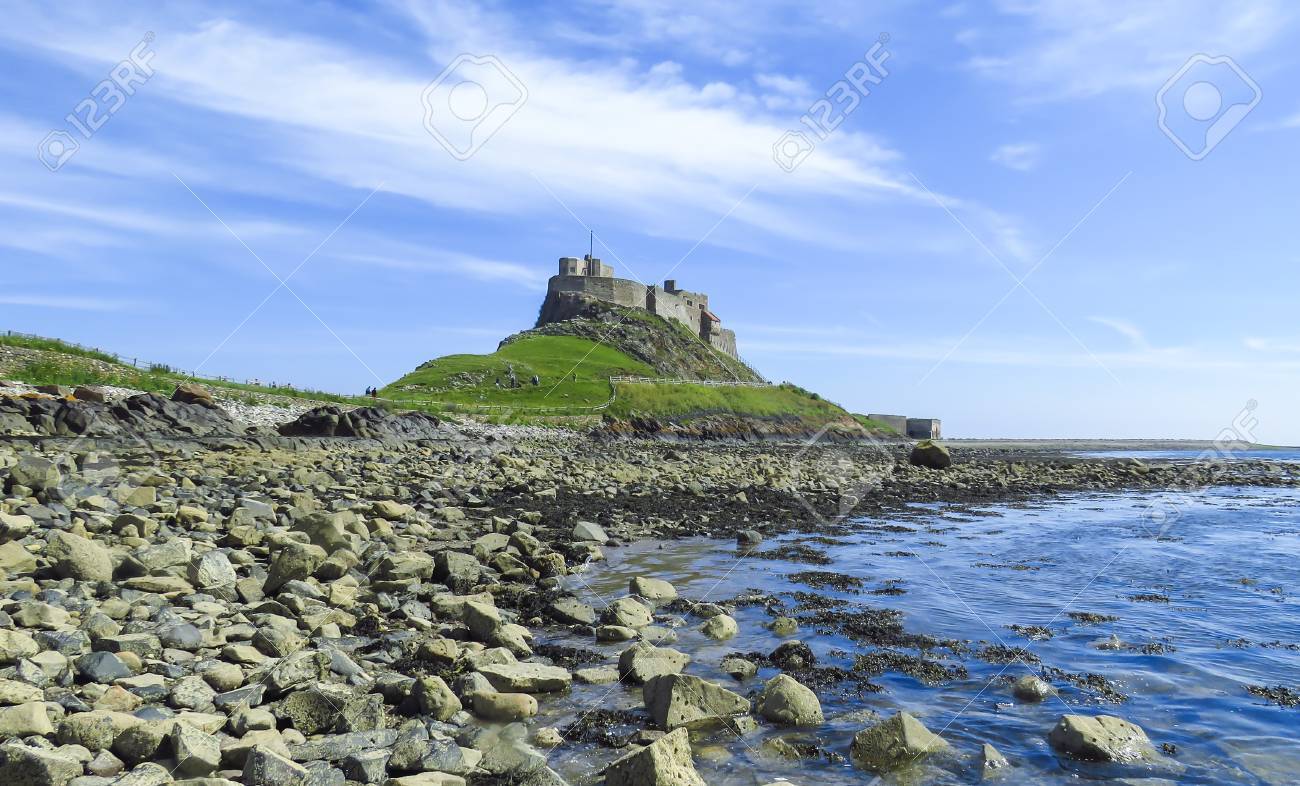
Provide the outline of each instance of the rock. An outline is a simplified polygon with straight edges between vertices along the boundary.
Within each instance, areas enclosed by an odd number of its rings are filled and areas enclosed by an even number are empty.
[[[15,541],[11,541],[0,546],[0,570],[9,575],[26,574],[34,572],[37,567],[36,557],[21,544]]]
[[[41,688],[16,680],[0,678],[0,705],[7,706],[17,705],[35,701],[42,701],[45,694]]]
[[[383,786],[466,786],[466,780],[460,776],[439,772],[425,772],[412,775],[391,778],[384,782]]]
[[[112,786],[162,786],[173,782],[172,774],[168,769],[157,763],[149,762],[140,764],[130,772],[114,781]]]
[[[795,635],[799,629],[798,622],[792,618],[784,616],[778,616],[770,623],[769,627],[773,633],[779,636],[788,636]]]
[[[524,720],[536,715],[539,709],[537,699],[526,693],[503,693],[480,691],[473,694],[473,713],[482,719],[494,722],[511,722]]]
[[[12,738],[53,735],[55,730],[43,702],[31,702],[22,705],[0,708],[0,738]]]
[[[40,652],[40,647],[32,637],[21,631],[5,629],[0,629],[0,665],[9,665],[21,659],[33,656]]]
[[[79,745],[92,752],[108,750],[112,745],[119,730],[112,714],[102,711],[92,711],[68,715],[59,724],[57,739],[63,745]]]
[[[883,773],[906,767],[929,755],[950,749],[948,743],[928,730],[921,722],[907,712],[899,712],[889,718],[859,732],[854,737],[851,748],[851,758],[856,765],[871,772]]]
[[[598,642],[619,642],[630,641],[637,638],[638,634],[636,629],[628,627],[616,625],[603,625],[597,627],[595,631],[595,637]]]
[[[312,575],[327,558],[327,554],[323,548],[314,544],[306,544],[291,542],[282,547],[270,568],[262,589],[268,596],[273,595],[289,581],[306,579]]]
[[[721,670],[740,682],[757,674],[758,668],[756,664],[746,659],[737,657],[729,657],[723,659],[720,665]]]
[[[632,598],[625,597],[617,599],[611,603],[602,611],[602,619],[606,624],[632,628],[641,628],[651,624],[653,620],[652,611],[644,604]]]
[[[53,563],[56,572],[60,577],[88,581],[111,581],[113,574],[113,562],[108,549],[90,540],[70,533],[59,531],[50,535],[46,553]]]
[[[187,576],[190,583],[200,589],[206,589],[234,584],[238,578],[236,572],[227,555],[220,551],[210,551],[190,561],[187,570]]]
[[[618,666],[620,678],[632,684],[642,684],[657,676],[679,673],[690,660],[690,655],[668,648],[659,648],[647,642],[638,642],[621,653]]]
[[[701,632],[709,638],[720,641],[730,639],[739,633],[738,623],[733,618],[725,614],[721,614],[710,618],[702,625]]]
[[[1098,716],[1063,715],[1049,734],[1048,742],[1058,751],[1083,760],[1110,762],[1132,762],[1152,760],[1156,758],[1156,753],[1145,731],[1138,726],[1115,716],[1102,715]]]
[[[426,676],[418,679],[413,694],[422,713],[430,715],[438,721],[445,721],[462,710],[461,702],[442,678],[437,676]]]
[[[542,693],[555,692],[567,689],[571,685],[572,677],[568,671],[560,667],[523,662],[481,666],[479,670],[488,680],[497,691],[505,693]]]
[[[216,737],[192,727],[185,723],[177,723],[172,727],[171,738],[172,754],[175,761],[175,774],[184,777],[204,777],[216,771],[221,764],[221,754],[220,743]]]
[[[602,545],[608,543],[609,538],[603,529],[599,525],[592,522],[579,521],[575,526],[571,534],[574,540],[579,541],[589,541],[598,543]]]
[[[32,455],[24,455],[8,470],[13,483],[38,491],[57,488],[62,482],[62,475],[58,467],[48,459]]]
[[[273,750],[259,745],[254,747],[248,752],[243,768],[241,782],[247,786],[305,786],[309,772],[306,768]]]
[[[782,725],[805,726],[819,725],[824,722],[822,710],[818,699],[814,692],[788,675],[782,674],[774,677],[766,683],[758,700],[758,714],[766,720]]]
[[[909,456],[909,462],[915,466],[937,470],[947,469],[952,463],[950,452],[945,446],[928,440],[923,440],[914,446]]]
[[[132,669],[117,655],[110,652],[98,651],[84,654],[76,659],[75,666],[78,673],[87,680],[97,683],[110,684],[118,679],[129,677],[133,674]]]
[[[13,786],[66,786],[72,779],[82,775],[82,762],[58,752],[29,747],[15,742],[11,742],[0,746],[0,754],[4,760],[0,767],[0,782]]]
[[[342,760],[340,767],[346,777],[350,780],[360,783],[380,783],[384,781],[391,753],[386,750],[372,750],[350,754]]]
[[[378,516],[388,521],[402,521],[415,512],[415,509],[410,505],[400,503],[390,500],[382,500],[374,503],[372,509],[374,515]]]
[[[1011,763],[993,746],[987,743],[983,743],[981,751],[981,772],[983,778],[989,778],[1009,768]]]
[[[444,551],[438,553],[435,557],[434,577],[451,587],[455,592],[462,593],[468,592],[478,583],[482,568],[477,559],[471,555],[452,551]]]
[[[707,786],[694,767],[688,732],[684,729],[678,729],[662,737],[654,742],[611,763],[605,771],[605,786]]]
[[[677,599],[678,594],[673,585],[666,581],[647,577],[634,577],[630,582],[630,592],[654,603],[666,603]]]
[[[763,543],[763,537],[758,531],[750,529],[746,530],[742,530],[737,533],[737,545],[744,551],[752,550]]]
[[[76,386],[72,393],[73,397],[79,400],[98,403],[106,403],[107,400],[103,389],[95,386]]]
[[[562,623],[582,625],[593,625],[597,619],[597,614],[594,608],[573,598],[561,598],[551,603],[547,608],[547,615]]]
[[[669,674],[656,677],[646,682],[643,688],[643,701],[652,719],[659,728],[670,730],[685,726],[696,728],[713,728],[721,720],[750,711],[750,702],[742,696],[698,677],[678,674]]]
[[[1027,702],[1039,702],[1055,694],[1055,689],[1045,681],[1035,675],[1025,675],[1016,680],[1013,684],[1012,691],[1015,698]]]
[[[202,386],[192,383],[183,383],[177,386],[171,397],[171,401],[190,404],[196,404],[212,408],[217,406],[210,392]]]

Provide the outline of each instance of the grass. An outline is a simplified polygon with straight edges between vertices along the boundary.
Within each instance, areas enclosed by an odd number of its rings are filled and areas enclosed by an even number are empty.
[[[620,375],[655,376],[652,368],[611,347],[578,337],[537,335],[522,337],[487,355],[462,354],[446,356],[429,362],[381,390],[381,395],[400,402],[432,399],[470,411],[476,411],[486,405],[524,409],[592,407],[603,404],[610,399],[609,377]],[[511,368],[519,384],[516,388],[508,387]],[[535,374],[539,384],[531,384]]]
[[[14,335],[0,335],[0,346],[11,346],[88,358],[116,364],[122,361],[117,357],[99,350],[84,348],[55,339]]]
[[[795,386],[787,384],[769,387],[733,387],[680,384],[662,385],[639,383],[618,385],[618,397],[609,410],[614,416],[650,415],[662,418],[688,418],[712,414],[730,414],[764,418],[796,418],[807,423],[823,423],[849,417],[844,410]]]
[[[123,362],[116,356],[97,350],[87,349],[54,339],[7,335],[0,335],[0,345],[29,349],[47,353],[41,358],[30,360],[4,372],[5,377],[35,385],[52,384],[74,387],[80,385],[105,385],[129,388],[169,395],[180,382],[192,381],[190,377],[163,364],[153,364],[144,370]],[[238,399],[246,402],[255,401],[254,394],[283,396],[332,403],[365,404],[374,402],[366,397],[338,395],[321,391],[277,388],[200,377],[193,380],[207,387],[244,392]],[[100,364],[82,363],[85,359],[100,361]]]
[[[854,413],[852,416],[857,422],[869,431],[875,434],[879,434],[889,436],[903,436],[893,427],[881,421],[874,420],[864,415]]]

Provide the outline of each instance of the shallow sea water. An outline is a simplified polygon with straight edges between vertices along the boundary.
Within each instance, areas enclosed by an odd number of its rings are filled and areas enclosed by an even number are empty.
[[[921,510],[893,521],[865,520],[833,546],[797,535],[767,541],[763,549],[801,541],[824,552],[833,562],[823,566],[738,556],[734,543],[704,539],[644,543],[606,550],[607,560],[570,579],[571,587],[597,608],[626,593],[629,579],[640,574],[669,580],[690,600],[725,601],[752,590],[778,595],[793,606],[792,592],[816,592],[866,606],[900,610],[906,631],[970,643],[970,652],[931,651],[930,656],[944,665],[965,666],[968,676],[932,686],[892,671],[870,679],[884,691],[864,694],[834,689],[818,691],[828,721],[818,729],[778,729],[767,724],[740,738],[725,733],[696,743],[697,767],[710,786],[761,786],[784,778],[797,785],[867,783],[872,777],[847,764],[848,745],[869,710],[885,715],[906,709],[953,744],[954,754],[885,778],[884,783],[978,783],[980,744],[994,744],[1015,766],[1002,783],[1055,784],[1146,778],[1193,784],[1300,784],[1300,708],[1281,708],[1247,692],[1246,685],[1300,685],[1300,490],[1226,488],[1170,498],[1181,514],[1159,535],[1148,515],[1152,494],[1079,495],[1031,505]],[[1109,767],[1071,762],[1054,754],[1045,735],[1064,713],[1114,714],[1142,726],[1156,745],[1170,744],[1172,754],[1157,766]],[[736,608],[741,635],[721,644],[699,634],[700,618],[676,614],[677,648],[693,655],[686,670],[748,695],[778,671],[764,667],[756,678],[738,684],[717,667],[723,656],[738,652],[771,652],[783,639],[763,627],[771,619],[760,605]],[[1061,694],[1040,704],[1017,703],[1010,694],[1011,679],[1040,672],[1038,665],[987,663],[972,654],[987,644],[1026,648],[1050,668],[1101,675],[1128,700],[1116,703],[1061,679],[1051,680]],[[575,685],[572,693],[543,702],[541,723],[563,727],[595,707],[641,710],[640,688],[616,685]],[[596,771],[621,751],[578,743],[553,752],[551,765],[575,784],[594,782]],[[811,646],[821,665],[851,666],[853,656],[876,648],[806,626],[795,636]],[[846,761],[822,758],[792,762],[766,752],[763,742],[774,735],[816,741]],[[809,570],[838,572],[863,579],[856,592],[816,590],[788,579],[790,574]],[[604,654],[610,663],[626,645],[605,645],[565,634],[546,641]],[[1071,611],[1110,615],[1118,620],[1087,625],[1068,616]],[[1012,626],[1044,626],[1052,637],[1023,635]],[[1114,635],[1124,644],[1119,650],[1097,647]],[[892,587],[902,594],[872,594]]]

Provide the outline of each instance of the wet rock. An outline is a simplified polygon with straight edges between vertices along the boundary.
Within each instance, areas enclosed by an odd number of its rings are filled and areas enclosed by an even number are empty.
[[[797,671],[815,665],[816,659],[809,646],[801,641],[792,640],[781,643],[769,656],[772,664],[783,670],[790,671]]]
[[[1010,768],[1010,762],[993,746],[985,742],[981,749],[981,768],[982,778],[987,779],[1001,774]]]
[[[821,724],[824,720],[820,703],[814,692],[788,675],[782,674],[771,679],[765,684],[757,705],[759,715],[766,720],[782,725],[805,726]]]
[[[739,628],[735,619],[725,614],[719,614],[708,619],[701,628],[701,632],[709,638],[720,641],[732,638],[739,633]]]
[[[668,581],[646,577],[634,577],[630,582],[629,589],[631,593],[654,603],[669,603],[678,597],[677,590]]]
[[[755,530],[749,529],[737,532],[737,545],[744,551],[751,550],[762,544],[763,540],[762,534]]]
[[[602,613],[602,620],[605,624],[637,629],[650,625],[653,620],[652,610],[636,599],[625,597],[614,600]]]
[[[598,525],[592,522],[580,521],[575,526],[572,532],[572,537],[577,541],[589,541],[598,543],[603,545],[609,542],[609,538],[603,529]]]
[[[643,701],[655,724],[660,728],[670,730],[685,726],[696,728],[711,728],[721,725],[720,721],[749,711],[751,703],[744,697],[698,677],[678,674],[667,674],[650,679],[643,687]]]
[[[638,642],[621,653],[618,666],[620,678],[631,684],[642,684],[657,676],[679,673],[690,660],[690,656],[677,650],[657,647],[647,642]]]
[[[906,767],[932,754],[950,749],[948,743],[928,730],[921,722],[907,712],[899,712],[891,717],[857,733],[852,741],[851,754],[854,764],[871,772],[884,773]]]
[[[1013,683],[1012,690],[1014,696],[1019,700],[1027,702],[1039,702],[1055,694],[1056,690],[1048,683],[1039,677],[1032,675],[1026,675],[1019,678]]]
[[[561,598],[551,603],[547,608],[547,615],[562,623],[584,625],[593,625],[597,619],[597,614],[594,608],[573,598]]]
[[[1154,760],[1157,755],[1145,731],[1138,726],[1115,716],[1102,715],[1098,716],[1063,715],[1048,735],[1048,742],[1058,751],[1083,760],[1111,762],[1132,762]]]
[[[631,753],[610,764],[605,771],[605,786],[707,786],[694,767],[688,733],[685,729],[678,729],[637,751]]]
[[[754,662],[743,658],[735,657],[729,657],[723,659],[720,665],[721,670],[740,682],[750,678],[757,674],[758,668]]]

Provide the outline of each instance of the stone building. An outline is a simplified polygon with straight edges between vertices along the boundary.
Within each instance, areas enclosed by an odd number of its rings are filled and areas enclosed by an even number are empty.
[[[588,254],[584,258],[564,257],[559,259],[559,272],[549,280],[547,295],[538,320],[538,326],[567,319],[580,312],[583,298],[588,298],[625,307],[638,308],[682,324],[713,347],[733,357],[737,357],[735,333],[722,327],[720,319],[709,309],[709,295],[678,288],[675,280],[666,280],[663,285],[644,285],[639,282],[613,277],[613,267]]]

